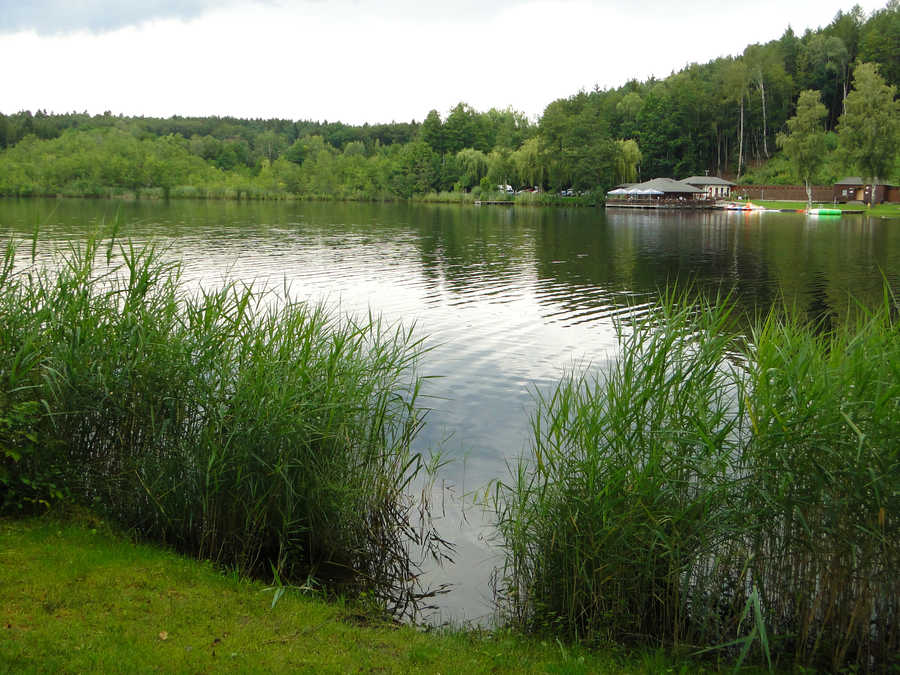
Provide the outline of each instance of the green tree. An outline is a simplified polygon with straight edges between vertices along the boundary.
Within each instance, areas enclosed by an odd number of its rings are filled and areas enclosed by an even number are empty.
[[[636,182],[639,174],[639,167],[642,157],[638,144],[632,139],[616,141],[618,151],[616,157],[616,183]]]
[[[461,102],[451,110],[443,126],[443,136],[445,144],[446,152],[456,153],[465,148],[472,148],[487,153],[493,148],[496,133],[493,133],[490,122],[487,116],[479,113],[467,104]]]
[[[403,173],[402,179],[396,184],[395,189],[400,196],[408,198],[414,194],[424,194],[433,189],[438,173],[440,164],[439,157],[425,141],[415,141],[403,146],[400,155],[400,160]]]
[[[801,80],[801,86],[822,91],[823,102],[829,110],[829,128],[833,128],[834,124],[842,108],[849,80],[850,53],[841,38],[823,33],[816,33],[806,42],[800,56],[803,73]]]
[[[490,129],[488,136],[493,138],[493,148],[498,149],[516,150],[526,139],[530,137],[534,130],[525,114],[508,107],[504,110],[491,109],[480,117]]]
[[[471,148],[467,148],[459,151],[456,155],[457,165],[460,171],[460,183],[463,188],[469,188],[479,184],[482,177],[486,176],[488,169],[488,161],[486,155],[480,151]]]
[[[259,134],[254,138],[253,145],[254,150],[258,156],[267,160],[271,164],[276,158],[282,154],[288,145],[288,141],[285,137],[270,130],[266,130]]]
[[[476,147],[476,139],[477,131],[475,119],[477,112],[467,104],[461,102],[451,110],[443,127],[443,133],[446,151],[456,153],[465,148],[475,148],[484,152],[484,147]]]
[[[496,185],[501,184],[505,185],[514,182],[518,184],[518,180],[514,177],[516,173],[515,165],[512,159],[511,153],[506,149],[494,150],[487,156],[488,169],[487,176],[492,185]]]
[[[865,62],[875,62],[879,64],[879,71],[888,84],[900,85],[900,51],[897,46],[900,42],[900,0],[890,0],[885,8],[875,13],[862,27],[859,46],[859,60]]]
[[[620,125],[619,130],[622,135],[629,136],[636,133],[638,115],[643,105],[643,101],[641,97],[637,92],[631,91],[624,95],[620,101],[616,104],[616,111],[620,118]]]
[[[741,58],[732,62],[724,74],[724,89],[726,102],[739,104],[739,119],[738,138],[739,142],[737,172],[737,178],[740,178],[743,166],[745,107],[744,103],[747,96],[750,84],[750,73],[746,64]]]
[[[647,177],[672,176],[675,172],[675,165],[680,155],[675,143],[681,132],[677,124],[675,105],[665,85],[659,84],[645,96],[643,104],[638,113],[637,120],[637,140],[640,146],[645,149],[642,166]]]
[[[896,161],[900,136],[900,102],[895,100],[896,87],[887,85],[878,73],[876,64],[864,63],[856,67],[853,80],[853,89],[847,96],[844,114],[839,118],[838,134],[841,151],[847,162],[860,171],[864,179],[873,180],[877,177],[888,179]]]
[[[5,149],[9,143],[8,144],[9,134],[9,124],[7,120],[6,116],[0,113],[0,150]]]
[[[435,153],[442,155],[446,152],[447,145],[441,119],[437,110],[432,109],[428,114],[421,126],[420,131],[420,139],[429,145]]]
[[[538,136],[525,141],[519,149],[512,153],[511,157],[519,184],[526,184],[530,186],[543,186],[545,169],[540,150],[540,141]]]
[[[776,138],[777,144],[788,158],[797,174],[806,186],[809,207],[812,203],[810,183],[810,178],[821,165],[826,154],[826,134],[823,122],[827,116],[827,109],[821,101],[820,91],[806,90],[799,95],[796,115],[787,121],[788,133],[779,133]]]

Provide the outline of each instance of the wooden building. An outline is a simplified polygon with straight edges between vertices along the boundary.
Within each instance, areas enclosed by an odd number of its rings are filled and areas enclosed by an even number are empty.
[[[728,199],[731,195],[731,189],[736,184],[715,176],[692,176],[679,181],[705,191],[707,199]]]
[[[851,176],[843,179],[834,184],[833,193],[834,202],[842,203],[857,201],[870,205],[874,205],[886,202],[900,202],[900,187],[888,184],[877,178],[869,182],[857,176]]]

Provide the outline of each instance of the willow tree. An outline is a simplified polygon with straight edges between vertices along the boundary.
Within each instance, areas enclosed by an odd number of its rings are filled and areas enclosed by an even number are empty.
[[[457,163],[461,171],[460,184],[465,188],[469,188],[473,186],[478,185],[481,179],[486,176],[489,167],[487,156],[481,151],[471,148],[465,148],[457,152],[456,157]]]
[[[810,183],[811,177],[823,162],[826,151],[826,133],[823,122],[829,113],[821,100],[820,92],[813,90],[804,90],[799,96],[795,116],[787,120],[788,133],[779,133],[776,138],[777,145],[781,147],[796,172],[805,184],[809,207],[811,207],[812,199]]]
[[[639,174],[639,167],[642,157],[640,150],[636,141],[632,139],[616,141],[618,151],[616,157],[616,181],[620,183],[636,182]]]

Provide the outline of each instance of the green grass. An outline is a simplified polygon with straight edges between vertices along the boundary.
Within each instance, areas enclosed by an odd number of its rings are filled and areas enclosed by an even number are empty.
[[[659,311],[621,332],[621,354],[608,372],[596,378],[574,373],[548,394],[538,394],[530,451],[513,466],[511,479],[496,486],[493,498],[507,560],[500,586],[508,623],[527,630],[554,631],[573,639],[607,639],[642,645],[691,646],[787,668],[809,666],[831,670],[899,667],[900,646],[900,520],[900,329],[894,322],[898,305],[886,290],[883,306],[870,310],[859,308],[839,326],[812,326],[778,310],[754,323],[747,339],[737,332],[727,300],[704,301],[673,293],[664,298]]]
[[[876,217],[900,217],[900,204],[890,203],[879,204],[870,208],[863,205],[855,204],[834,204],[827,202],[813,202],[813,208],[836,208],[844,211],[848,210],[855,211],[862,210],[865,215]],[[752,203],[768,208],[777,209],[783,209],[806,210],[807,206],[807,202],[794,201],[758,200],[753,198]]]
[[[217,571],[213,566],[115,535],[104,522],[82,516],[59,519],[52,516],[21,520],[0,520],[0,671],[22,673],[129,672],[286,672],[559,673],[610,673],[703,672],[702,664],[677,662],[657,651],[630,653],[620,649],[591,650],[561,645],[554,640],[528,639],[505,632],[466,631],[428,632],[384,622],[358,602],[324,602],[317,596],[288,590],[272,608],[273,592],[264,584]]]
[[[333,588],[365,588],[391,613],[413,613],[423,591],[416,583],[419,555],[442,556],[448,549],[430,530],[427,504],[413,499],[406,487],[414,480],[427,480],[427,460],[411,449],[426,412],[416,403],[421,380],[413,370],[425,347],[409,328],[386,325],[375,317],[351,319],[262,290],[233,283],[209,291],[187,292],[176,265],[165,264],[157,250],[95,239],[65,254],[57,270],[15,268],[16,252],[9,248],[0,273],[0,407],[0,505],[7,511],[38,508],[60,498],[75,500],[149,539],[265,578],[275,570],[283,579],[302,584],[309,576]]]

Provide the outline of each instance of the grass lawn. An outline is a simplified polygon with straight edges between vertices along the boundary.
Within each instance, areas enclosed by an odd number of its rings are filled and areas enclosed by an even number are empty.
[[[525,638],[504,632],[468,631],[427,632],[373,620],[372,614],[345,602],[330,602],[288,591],[272,609],[273,594],[263,584],[220,573],[210,565],[115,535],[101,521],[46,518],[0,521],[0,672],[300,672],[391,672],[466,673],[489,672],[614,673],[699,672],[698,663],[677,662],[660,651],[649,650],[630,654],[619,648],[593,651],[561,645],[553,639]]]
[[[824,202],[813,202],[813,208],[837,208],[843,211],[848,210],[855,211],[862,210],[865,215],[876,217],[900,218],[900,204],[894,203],[890,203],[880,204],[870,208],[857,204],[835,204]],[[807,207],[807,203],[802,201],[788,201],[762,200],[752,199],[751,203],[774,209],[788,209],[805,210]]]

